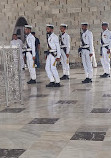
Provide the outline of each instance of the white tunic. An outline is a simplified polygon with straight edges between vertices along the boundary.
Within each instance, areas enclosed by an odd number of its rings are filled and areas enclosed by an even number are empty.
[[[27,36],[26,40],[28,45],[32,51],[32,56],[35,57],[35,38],[31,33]]]
[[[62,41],[64,45],[60,45],[61,48],[66,47],[66,54],[69,54],[70,52],[70,36],[66,33],[65,33],[61,36],[62,40]]]
[[[110,32],[107,28],[107,30],[103,31],[102,35],[102,39],[104,43],[103,48],[105,46],[109,46],[109,49],[111,49],[111,30]],[[102,46],[102,43],[101,44]]]
[[[93,39],[93,35],[91,31],[87,30],[86,32],[83,32],[82,36],[84,43],[88,45],[90,49],[90,54],[93,54],[94,52]]]
[[[61,54],[59,42],[58,36],[53,33],[49,36],[48,41],[49,45],[51,48],[51,50],[57,51],[57,58],[60,58]]]

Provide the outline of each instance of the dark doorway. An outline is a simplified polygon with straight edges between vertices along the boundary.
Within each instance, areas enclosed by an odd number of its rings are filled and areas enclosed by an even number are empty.
[[[20,17],[17,21],[15,26],[14,33],[18,35],[18,38],[22,40],[24,43],[25,38],[24,31],[24,25],[27,25],[28,24],[25,18],[24,17]]]

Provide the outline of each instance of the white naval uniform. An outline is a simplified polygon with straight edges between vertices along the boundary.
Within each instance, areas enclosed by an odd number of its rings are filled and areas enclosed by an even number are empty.
[[[63,75],[65,75],[69,76],[70,74],[69,60],[66,55],[67,53],[68,55],[70,52],[70,36],[65,32],[62,36],[61,34],[61,39],[64,45],[63,44],[62,46],[60,41],[61,53],[61,60],[63,71]],[[66,54],[65,53],[63,49],[61,48],[66,47]]]
[[[111,33],[108,29],[104,31],[103,31],[102,35],[102,39],[104,43],[104,44],[103,46],[101,42],[102,50],[102,54],[101,63],[103,67],[104,71],[104,73],[110,74],[110,54],[107,53],[108,50],[104,47],[107,46],[108,46],[109,49],[111,49]]]
[[[47,57],[46,61],[46,65],[45,70],[46,68],[47,75],[50,80],[50,82],[60,83],[60,79],[56,66],[56,58],[60,58],[61,54],[60,49],[59,40],[57,36],[57,34],[56,36],[53,32],[49,37],[48,40],[49,46],[50,44],[51,50],[49,51],[56,52],[57,52],[57,56],[55,57],[50,53]]]
[[[15,40],[12,40],[10,43],[11,46],[19,46],[20,50],[20,57],[21,65],[21,69],[25,67],[24,58],[23,53],[22,55],[23,42],[19,39]]]
[[[30,52],[26,52],[27,61],[28,67],[30,73],[30,77],[32,80],[36,80],[36,70],[35,70],[33,57],[35,57],[35,37],[30,33],[27,37],[26,39],[27,43],[30,48],[28,49],[31,49],[32,53],[32,55]]]
[[[82,37],[85,44],[86,44],[88,45],[82,47],[84,48],[89,47],[90,49],[90,51],[86,49],[82,49],[82,60],[86,76],[86,78],[88,78],[92,79],[93,75],[93,69],[90,56],[88,55],[93,54],[94,54],[93,38],[93,35],[91,31],[87,30],[86,32],[83,32]]]

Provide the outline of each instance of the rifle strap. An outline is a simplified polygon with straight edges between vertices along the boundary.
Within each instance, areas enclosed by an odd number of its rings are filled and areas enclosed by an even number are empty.
[[[102,35],[103,33],[101,31],[101,44],[104,45],[105,44],[103,40]]]

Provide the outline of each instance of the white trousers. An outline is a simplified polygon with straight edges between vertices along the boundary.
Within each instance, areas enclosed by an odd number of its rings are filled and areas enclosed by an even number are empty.
[[[104,73],[110,74],[110,54],[107,53],[107,49],[106,48],[102,48],[102,54],[101,63],[103,67],[104,71]]]
[[[60,79],[56,66],[56,59],[53,55],[49,54],[47,57],[45,70],[46,70],[48,78],[49,78],[51,83],[52,82],[60,83]]]
[[[92,60],[93,67],[97,67],[96,57],[95,56],[95,52],[94,52],[92,57],[91,58],[91,62]]]
[[[34,63],[32,55],[30,52],[27,52],[26,55],[27,59],[27,63],[30,74],[30,78],[33,80],[36,80],[36,74],[35,67],[33,67]]]
[[[85,72],[86,78],[88,78],[92,79],[93,75],[93,69],[91,60],[89,55],[89,51],[85,49],[83,49],[82,52],[82,60]]]
[[[66,55],[64,51],[63,50],[62,48],[61,50],[61,61],[63,70],[63,74],[66,75],[70,76],[68,75],[70,75],[70,71],[69,60]]]

